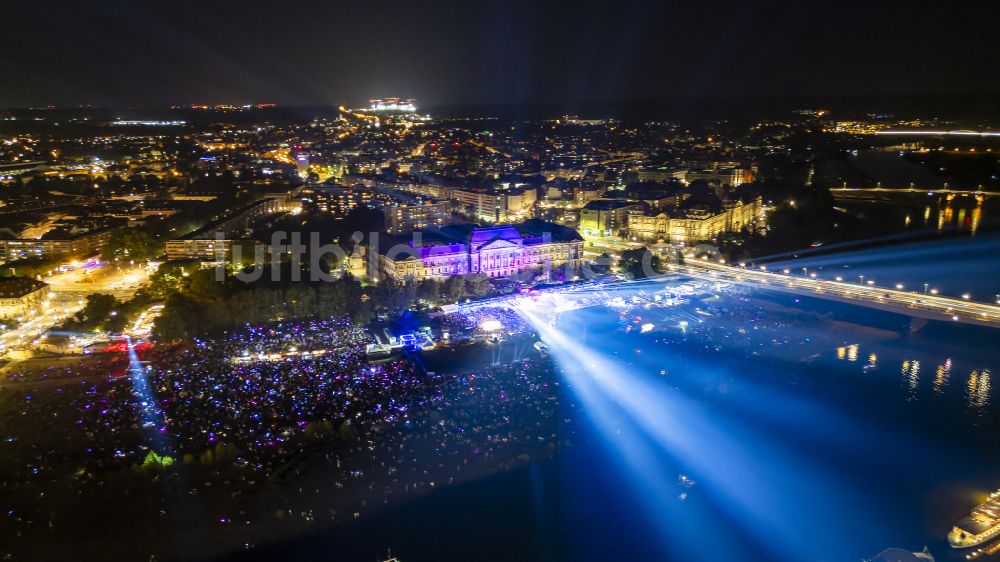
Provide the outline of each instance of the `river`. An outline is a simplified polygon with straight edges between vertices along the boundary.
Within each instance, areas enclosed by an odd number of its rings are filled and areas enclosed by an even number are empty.
[[[552,458],[440,490],[311,536],[257,549],[233,559],[303,559],[374,560],[390,548],[404,562],[439,560],[859,560],[892,546],[918,550],[927,545],[938,560],[961,560],[944,542],[951,525],[1000,483],[1000,407],[994,397],[1000,354],[994,329],[933,322],[912,331],[909,319],[894,314],[809,298],[724,287],[717,296],[704,296],[679,306],[594,307],[561,314],[555,332],[568,338],[562,349],[551,339],[552,357],[540,359],[524,341],[424,354],[428,369],[468,370],[503,361],[554,361],[561,373],[560,414],[573,423],[573,440]],[[580,360],[599,366],[593,372],[572,363]],[[655,327],[645,333],[637,327],[647,323]]]

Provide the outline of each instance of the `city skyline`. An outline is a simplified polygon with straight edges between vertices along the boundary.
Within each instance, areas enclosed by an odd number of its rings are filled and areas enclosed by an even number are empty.
[[[259,2],[97,0],[91,3],[11,1],[0,15],[0,371],[0,561],[602,562],[632,560],[664,562],[962,562],[1000,554],[1000,303],[1000,76],[995,70],[1000,2],[593,2]]]

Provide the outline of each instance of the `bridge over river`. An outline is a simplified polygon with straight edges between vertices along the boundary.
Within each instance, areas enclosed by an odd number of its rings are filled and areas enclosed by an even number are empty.
[[[894,196],[916,196],[921,195],[932,196],[944,196],[950,200],[959,197],[972,197],[979,201],[1000,196],[1000,191],[969,190],[955,189],[946,187],[940,188],[920,188],[916,187],[902,188],[893,188],[875,187],[861,188],[842,187],[829,189],[835,199],[842,200],[855,199],[872,200],[887,199]]]
[[[673,264],[668,265],[669,272],[689,275],[696,277],[821,298],[840,301],[925,319],[952,321],[1000,328],[1000,305],[923,293],[891,289],[866,284],[829,280],[729,265],[705,260],[688,259],[683,265]]]

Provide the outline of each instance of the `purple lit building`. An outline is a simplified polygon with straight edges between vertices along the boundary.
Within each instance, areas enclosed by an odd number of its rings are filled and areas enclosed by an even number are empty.
[[[442,279],[453,275],[480,274],[494,278],[501,278],[528,272],[549,273],[552,267],[568,265],[574,267],[580,263],[583,238],[573,229],[539,220],[530,220],[520,224],[483,227],[472,225],[453,225],[437,230],[418,231],[405,235],[379,240],[377,246],[370,242],[369,277],[373,279],[390,279],[398,281],[420,281],[426,279]]]

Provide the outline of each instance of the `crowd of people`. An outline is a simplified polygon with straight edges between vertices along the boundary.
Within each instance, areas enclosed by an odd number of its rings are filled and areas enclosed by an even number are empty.
[[[733,289],[721,303],[715,284],[677,288],[597,289],[572,294],[520,296],[524,303],[496,302],[465,306],[430,321],[454,341],[504,335],[498,345],[417,352],[374,360],[364,353],[372,335],[347,317],[251,325],[208,339],[194,339],[180,346],[134,350],[75,364],[55,364],[26,373],[11,371],[0,394],[0,557],[8,545],[38,545],[40,536],[71,526],[101,536],[102,529],[113,529],[115,544],[129,545],[119,530],[156,528],[181,509],[178,498],[198,506],[193,515],[168,520],[177,533],[192,537],[238,520],[249,532],[231,535],[234,541],[318,522],[358,518],[394,501],[552,456],[561,446],[587,437],[582,409],[569,385],[563,385],[556,355],[531,350],[535,327],[518,310],[521,305],[534,312],[533,321],[546,321],[599,352],[612,354],[625,370],[640,362],[640,351],[656,350],[661,377],[690,395],[713,401],[729,392],[733,370],[704,368],[761,358],[778,367],[833,351],[847,332],[858,342],[859,332],[825,324],[806,329],[801,318],[819,313],[791,309]],[[90,527],[79,521],[84,506],[112,503],[127,495],[142,497],[143,490],[156,490],[155,499],[118,504],[108,518]],[[132,550],[181,559],[170,545],[137,530]],[[773,368],[742,375],[767,378]],[[630,332],[624,338],[606,338],[611,332]],[[155,466],[143,466],[154,452]],[[509,352],[520,344],[528,353]]]
[[[217,522],[238,519],[250,525],[289,525],[357,517],[382,504],[550,456],[577,433],[578,407],[570,392],[564,392],[554,362],[538,352],[520,355],[500,364],[462,363],[438,373],[421,371],[421,362],[398,356],[376,361],[365,356],[369,333],[347,318],[258,324],[176,347],[144,349],[110,371],[108,359],[78,365],[73,378],[63,379],[65,367],[58,367],[36,388],[29,382],[0,394],[7,415],[20,418],[1,431],[3,461],[0,467],[9,519],[37,528],[60,523],[59,504],[36,497],[38,490],[51,494],[51,482],[68,481],[87,497],[102,497],[117,471],[136,475],[129,486],[173,488],[162,496],[195,498]],[[697,308],[708,314],[732,314],[691,302],[686,306],[668,306],[651,292],[623,299],[613,292],[597,291],[573,295],[577,305],[603,304],[619,312],[625,325],[680,313],[690,320],[688,334],[708,345],[742,339],[741,324],[754,333],[753,347],[767,343],[779,331],[756,306],[745,306],[725,323],[698,322]],[[534,333],[532,325],[512,306],[469,306],[432,320],[439,330],[470,337]],[[132,505],[136,522],[176,508],[163,499],[154,508]],[[543,297],[534,298],[536,309],[552,312],[569,302],[550,302]],[[156,454],[158,466],[143,467],[151,452]],[[686,337],[674,329],[668,339]]]
[[[505,334],[509,335],[531,333],[534,329],[529,322],[506,302],[487,305],[464,306],[454,313],[437,316],[433,321],[433,326],[443,333],[448,333],[451,340],[456,341],[464,339],[474,341],[486,338],[496,334]]]
[[[174,348],[136,352],[124,374],[110,374],[105,362],[94,361],[74,379],[45,381],[40,389],[26,383],[3,389],[0,400],[16,421],[0,431],[3,444],[0,472],[7,499],[1,507],[12,522],[38,529],[59,524],[64,506],[36,497],[61,481],[82,494],[106,494],[105,482],[124,472],[136,475],[133,486],[173,486],[212,505],[211,512],[240,513],[248,520],[274,519],[275,509],[285,520],[310,521],[323,514],[331,519],[365,511],[368,506],[551,455],[565,433],[566,416],[557,416],[559,386],[552,365],[537,358],[497,366],[465,365],[447,373],[424,373],[406,356],[370,362],[363,351],[371,336],[346,318],[258,325]],[[196,476],[161,480],[160,475],[185,473]],[[498,308],[477,320],[500,318]],[[150,453],[154,453],[158,466],[148,467]]]

